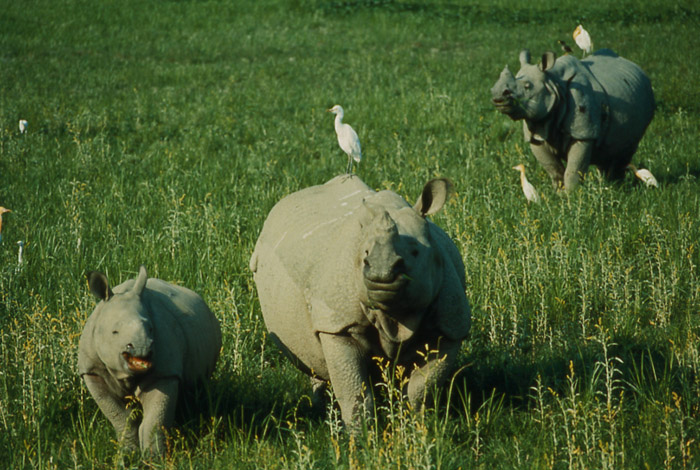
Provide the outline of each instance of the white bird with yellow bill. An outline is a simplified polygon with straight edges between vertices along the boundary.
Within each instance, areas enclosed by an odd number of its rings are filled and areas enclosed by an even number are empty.
[[[347,174],[351,174],[352,170],[352,162],[353,160],[359,164],[362,158],[361,147],[359,137],[353,128],[349,125],[342,122],[344,115],[344,110],[340,105],[336,105],[326,111],[335,114],[335,120],[334,124],[338,142],[340,147],[348,156],[348,166],[346,172]]]
[[[520,177],[522,189],[525,196],[528,202],[539,203],[540,201],[540,197],[534,186],[528,181],[525,175],[525,168],[523,164],[519,164],[511,168],[520,172]]]

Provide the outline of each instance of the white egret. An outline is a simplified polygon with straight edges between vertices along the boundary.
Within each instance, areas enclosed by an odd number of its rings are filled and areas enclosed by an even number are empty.
[[[649,170],[645,169],[638,169],[632,164],[628,164],[627,169],[631,170],[635,175],[638,178],[646,184],[647,186],[658,187],[658,182],[654,176]]]
[[[360,141],[356,132],[351,126],[342,122],[344,115],[344,110],[340,105],[336,105],[326,111],[335,114],[335,129],[339,145],[344,152],[348,155],[348,165],[346,173],[350,174],[352,171],[352,160],[358,163],[358,167],[362,157]]]
[[[511,168],[520,171],[520,177],[522,189],[525,196],[528,202],[539,203],[540,201],[540,197],[534,186],[528,181],[525,175],[525,168],[523,164],[519,164]]]
[[[593,46],[591,38],[588,32],[584,29],[582,25],[578,25],[573,33],[573,38],[578,46],[587,54],[591,53]]]
[[[11,210],[0,206],[0,243],[2,240],[2,216],[3,214],[8,212],[12,212]]]
[[[22,119],[23,120],[19,120],[19,129],[20,133],[26,133],[28,127],[28,123],[27,121]]]
[[[17,242],[19,248],[18,249],[18,265],[22,265],[23,261],[23,250],[24,242],[21,240]]]

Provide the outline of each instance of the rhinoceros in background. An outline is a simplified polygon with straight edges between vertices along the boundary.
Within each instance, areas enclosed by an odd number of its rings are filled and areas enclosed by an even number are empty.
[[[355,176],[340,176],[322,185],[310,187],[285,197],[274,206],[265,222],[250,262],[257,288],[265,323],[271,335],[296,366],[313,378],[315,402],[328,380],[332,385],[345,423],[354,427],[374,404],[368,381],[378,371],[372,357],[382,357],[407,367],[410,378],[405,392],[413,404],[421,405],[426,392],[447,377],[460,347],[470,328],[470,309],[465,293],[465,270],[460,253],[448,235],[425,217],[440,210],[448,197],[452,183],[441,178],[426,183],[421,197],[413,207],[392,191],[375,192]]]
[[[555,187],[563,185],[566,190],[575,188],[591,163],[597,165],[609,179],[618,179],[624,177],[626,165],[630,162],[645,131],[654,116],[655,102],[649,78],[637,65],[617,55],[611,50],[603,49],[579,61],[574,55],[566,55],[558,59],[553,52],[545,52],[539,65],[530,65],[530,53],[525,50],[520,53],[521,68],[515,77],[506,67],[491,90],[493,102],[497,109],[514,120],[524,119],[524,134],[536,158],[549,174]]]
[[[86,322],[79,344],[78,368],[92,396],[114,427],[123,446],[160,454],[165,450],[164,429],[173,425],[178,395],[183,389],[209,377],[214,370],[221,347],[221,333],[219,323],[200,296],[191,290],[153,278],[148,279],[145,267],[141,266],[137,279],[127,281],[111,289],[106,276],[98,272],[87,273],[90,291],[101,300]],[[127,407],[130,395],[141,403],[143,414],[140,422]]]

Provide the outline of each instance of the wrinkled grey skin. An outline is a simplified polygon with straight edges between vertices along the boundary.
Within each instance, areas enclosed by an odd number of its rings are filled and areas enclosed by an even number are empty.
[[[298,367],[313,378],[316,401],[326,381],[330,381],[339,404],[344,423],[355,426],[374,405],[368,379],[377,372],[372,357],[381,357],[406,366],[410,377],[405,393],[414,405],[421,406],[426,392],[447,378],[461,344],[470,329],[470,308],[465,295],[465,277],[462,259],[452,240],[439,227],[424,218],[440,210],[448,197],[451,185],[448,180],[432,180],[425,187],[421,198],[413,208],[401,197],[390,191],[375,192],[355,176],[340,176],[323,185],[311,187],[285,197],[271,211],[264,225],[250,262],[256,283],[264,319],[270,334]],[[423,357],[426,346],[431,352]]]
[[[533,154],[550,176],[555,187],[570,190],[576,187],[590,164],[597,165],[609,179],[624,178],[626,165],[630,162],[645,131],[654,116],[655,102],[649,78],[637,65],[617,55],[611,50],[603,49],[581,60],[570,54],[557,59],[553,52],[545,52],[539,65],[530,65],[530,53],[525,50],[520,53],[521,68],[515,77],[506,67],[491,90],[493,103],[497,109],[514,120],[523,119],[525,140],[530,143]]]
[[[111,289],[106,276],[97,272],[89,272],[88,279],[90,290],[100,301],[86,323],[80,340],[78,366],[79,372],[100,409],[112,423],[122,444],[127,447],[151,453],[162,453],[165,449],[165,429],[173,425],[178,395],[184,387],[190,386],[209,377],[214,370],[221,347],[221,335],[219,323],[200,296],[191,290],[156,279],[148,279],[145,267],[141,266],[137,279],[127,281]],[[128,397],[135,397],[140,403],[143,411],[141,420],[131,414]]]

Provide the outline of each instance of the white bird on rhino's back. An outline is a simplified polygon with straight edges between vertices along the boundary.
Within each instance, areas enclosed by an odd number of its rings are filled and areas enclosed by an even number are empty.
[[[346,173],[350,174],[352,170],[352,159],[359,164],[362,158],[361,147],[359,137],[353,128],[349,125],[342,122],[344,115],[344,110],[340,105],[336,105],[326,111],[335,114],[335,129],[339,145],[344,152],[348,155],[348,165]]]
[[[576,43],[586,54],[590,54],[593,48],[593,44],[590,36],[588,32],[584,29],[582,25],[578,25],[573,34],[573,37]]]

